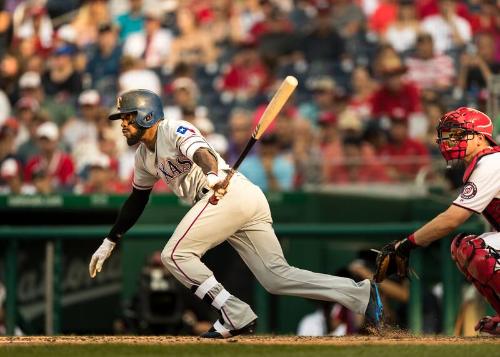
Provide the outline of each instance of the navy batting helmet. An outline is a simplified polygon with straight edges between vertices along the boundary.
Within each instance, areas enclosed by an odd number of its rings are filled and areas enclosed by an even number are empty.
[[[163,108],[160,97],[153,92],[145,89],[138,89],[134,90],[131,90],[124,93],[117,97],[116,107],[109,115],[109,120],[114,120],[121,119],[123,114],[136,113],[136,119],[135,121],[139,127],[146,128],[150,128],[156,123],[164,118]]]

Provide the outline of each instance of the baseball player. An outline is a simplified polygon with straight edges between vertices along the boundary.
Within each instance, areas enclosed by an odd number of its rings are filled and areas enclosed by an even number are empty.
[[[382,315],[382,306],[376,284],[367,280],[356,282],[350,279],[312,272],[288,266],[272,226],[272,219],[268,203],[262,191],[238,172],[234,173],[229,184],[225,179],[231,169],[206,141],[195,127],[185,121],[175,120],[163,120],[162,104],[160,98],[152,92],[141,89],[126,92],[117,98],[116,108],[108,118],[112,120],[121,119],[122,131],[129,145],[139,144],[136,152],[132,193],[124,204],[112,229],[92,257],[89,267],[90,276],[95,277],[119,240],[135,223],[143,211],[155,182],[160,179],[165,181],[177,196],[193,205],[178,225],[161,254],[162,262],[176,278],[199,298],[209,303],[220,312],[220,317],[202,337],[209,338],[223,338],[254,332],[257,317],[250,306],[227,291],[200,259],[208,250],[228,240],[263,286],[270,292],[327,301],[336,301],[357,313],[364,314],[368,325],[379,327]],[[215,203],[210,199],[213,194],[216,199]]]
[[[493,128],[491,119],[483,113],[471,108],[461,107],[444,115],[440,120],[437,128],[439,148],[446,161],[464,160],[468,165],[463,178],[464,185],[460,194],[449,208],[405,239],[387,244],[380,252],[377,261],[376,281],[382,281],[388,274],[391,266],[396,267],[401,277],[408,274],[408,261],[411,250],[426,246],[452,232],[468,219],[473,213],[482,214],[495,230],[478,236],[474,235],[460,234],[453,239],[451,246],[451,254],[459,269],[495,309],[497,316],[482,318],[476,326],[476,330],[499,335],[500,331],[500,162],[500,148],[492,138]]]

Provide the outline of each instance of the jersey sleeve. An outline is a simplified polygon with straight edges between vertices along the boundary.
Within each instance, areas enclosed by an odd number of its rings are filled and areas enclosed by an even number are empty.
[[[154,185],[158,179],[157,177],[151,174],[146,170],[143,157],[141,153],[140,149],[138,149],[135,154],[134,173],[133,181],[132,183],[133,187],[139,190],[147,190],[152,189]]]
[[[495,154],[484,158],[480,161],[467,182],[464,185],[460,194],[452,204],[462,207],[477,213],[482,213],[483,211],[494,198],[499,195],[500,189],[500,154]]]
[[[181,153],[193,161],[193,157],[195,152],[200,148],[206,148],[212,151],[213,150],[205,139],[201,134],[194,126],[187,122],[179,121],[178,124],[173,127],[175,139],[174,139],[176,147]]]

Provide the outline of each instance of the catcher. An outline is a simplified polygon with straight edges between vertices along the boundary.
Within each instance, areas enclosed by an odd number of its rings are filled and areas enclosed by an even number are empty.
[[[460,194],[448,209],[403,240],[395,241],[384,246],[378,254],[376,272],[374,278],[376,282],[381,282],[389,275],[395,273],[402,277],[407,277],[409,257],[412,250],[420,247],[424,247],[454,231],[474,213],[481,214],[488,220],[494,231],[478,235],[459,234],[453,240],[451,246],[451,254],[459,269],[487,300],[498,314],[493,317],[487,316],[481,319],[476,326],[476,330],[500,336],[500,160],[500,148],[492,138],[493,128],[491,119],[483,113],[471,108],[461,107],[444,115],[440,120],[437,129],[439,149],[448,163],[459,160],[464,160],[467,166],[463,179],[464,185]]]

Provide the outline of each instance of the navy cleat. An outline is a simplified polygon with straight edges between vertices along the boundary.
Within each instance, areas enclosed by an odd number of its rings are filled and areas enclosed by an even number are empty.
[[[365,313],[365,321],[367,328],[374,328],[378,330],[381,326],[383,321],[383,306],[378,289],[378,287],[376,283],[372,281],[370,284],[371,289],[370,294],[369,301]]]
[[[222,324],[218,319],[214,324],[210,329],[210,330],[200,335],[201,338],[222,339],[228,338],[240,335],[250,335],[255,333],[256,329],[256,320],[251,321],[250,323],[239,329],[229,330],[225,327]]]

